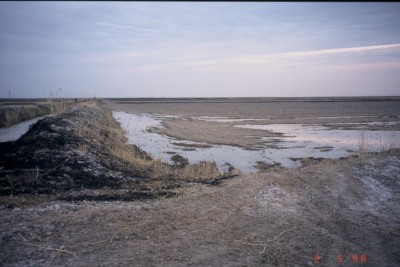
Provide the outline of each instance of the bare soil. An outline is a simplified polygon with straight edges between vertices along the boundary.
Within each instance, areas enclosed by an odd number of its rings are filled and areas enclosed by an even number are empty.
[[[259,130],[235,127],[229,123],[212,122],[197,120],[171,119],[163,121],[163,127],[154,127],[148,130],[155,133],[164,134],[180,139],[202,142],[213,144],[217,144],[234,146],[247,148],[249,149],[261,147],[265,144],[265,140],[261,139],[264,137],[279,137],[283,134],[263,130]]]
[[[337,160],[323,160],[303,159],[303,168],[287,169],[277,166],[264,168],[264,172],[217,179],[207,183],[181,181],[172,179],[154,180],[149,173],[133,169],[111,155],[105,141],[100,142],[85,135],[78,136],[74,133],[84,125],[94,126],[98,116],[96,109],[79,107],[54,117],[41,120],[20,140],[0,145],[0,266],[316,266],[340,266],[337,259],[343,259],[342,266],[396,266],[400,261],[400,160],[397,149],[390,154],[369,154]],[[319,255],[319,263],[314,262]]]
[[[142,99],[110,99],[106,101],[110,104],[114,110],[136,113],[149,113],[165,115],[174,115],[188,117],[198,117],[202,116],[219,117],[225,117],[239,119],[257,119],[263,121],[246,121],[246,124],[322,124],[334,128],[336,123],[343,123],[339,127],[355,128],[356,124],[362,122],[400,122],[400,97],[348,97],[320,98],[316,97],[314,98],[227,98],[205,99],[154,99],[150,100]],[[383,127],[386,130],[400,130],[400,124],[389,124]],[[365,130],[375,130],[383,125],[364,125]]]

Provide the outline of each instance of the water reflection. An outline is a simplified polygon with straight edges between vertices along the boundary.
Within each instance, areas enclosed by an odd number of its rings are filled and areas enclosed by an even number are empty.
[[[378,151],[390,146],[399,146],[400,134],[396,131],[372,131],[350,130],[333,130],[323,126],[315,125],[289,124],[255,125],[234,125],[238,127],[266,130],[284,133],[283,137],[276,138],[265,138],[266,146],[260,150],[250,150],[224,145],[216,145],[177,139],[147,131],[148,127],[161,127],[164,116],[145,114],[132,114],[114,111],[113,115],[126,132],[129,143],[135,144],[155,157],[161,158],[167,162],[171,162],[170,157],[176,153],[189,159],[190,163],[205,160],[215,161],[222,171],[227,168],[226,161],[245,172],[251,172],[256,171],[254,167],[257,161],[263,161],[269,163],[279,163],[286,167],[296,167],[300,164],[292,158],[314,157],[337,158],[357,153],[362,145],[365,151]],[[229,119],[223,118],[200,117],[204,119],[215,121],[224,121]],[[364,143],[360,145],[361,137]],[[246,120],[237,120],[241,122]]]
[[[21,122],[13,126],[0,128],[0,142],[3,142],[14,141],[18,139],[30,129],[28,128],[39,120],[49,116],[50,115],[46,115],[29,120]]]

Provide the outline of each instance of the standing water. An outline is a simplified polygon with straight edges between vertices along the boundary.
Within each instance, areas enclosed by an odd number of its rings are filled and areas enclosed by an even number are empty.
[[[49,116],[50,115],[46,115],[29,120],[21,122],[17,124],[7,127],[0,128],[0,142],[3,142],[14,141],[18,139],[29,130],[29,127],[34,124],[39,120]]]
[[[160,158],[167,162],[171,162],[170,158],[173,154],[178,154],[188,159],[191,164],[202,160],[215,161],[221,171],[227,169],[228,163],[240,169],[244,172],[251,172],[256,171],[255,167],[257,160],[272,164],[278,163],[286,167],[295,167],[300,165],[297,159],[306,157],[323,158],[336,158],[349,156],[360,151],[379,151],[385,148],[399,147],[400,136],[398,131],[345,130],[333,129],[319,125],[287,124],[253,125],[234,125],[239,127],[264,130],[283,133],[283,136],[278,137],[264,138],[267,144],[263,149],[251,150],[232,146],[211,144],[178,139],[147,131],[148,127],[162,127],[162,120],[172,116],[157,116],[149,114],[134,114],[113,111],[113,115],[125,131],[129,142],[136,145],[156,158]],[[192,119],[217,121],[222,120],[226,122],[226,118],[194,117]]]

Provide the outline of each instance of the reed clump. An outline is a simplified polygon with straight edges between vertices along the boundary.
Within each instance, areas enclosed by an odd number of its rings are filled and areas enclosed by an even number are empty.
[[[50,114],[63,112],[64,111],[75,103],[75,101],[65,100],[56,101],[52,100],[53,101],[39,102],[33,102],[24,104],[14,105],[3,105],[0,109],[0,127],[8,127],[16,124],[23,121]]]
[[[358,158],[362,163],[367,156],[374,154],[378,154],[382,156],[388,155],[392,155],[399,156],[400,154],[400,136],[395,132],[385,137],[379,137],[379,144],[377,144],[368,139],[365,132],[361,131],[359,136],[358,145]]]

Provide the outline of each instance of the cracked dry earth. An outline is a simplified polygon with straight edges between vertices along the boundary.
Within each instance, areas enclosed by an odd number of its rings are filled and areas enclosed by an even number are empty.
[[[314,257],[319,256],[319,266],[339,266],[337,257],[343,258],[342,266],[360,266],[363,258],[362,266],[396,266],[400,261],[400,159],[392,155],[371,155],[362,159],[353,157],[341,160],[325,160],[295,169],[276,168],[265,173],[249,174],[236,177],[217,186],[194,184],[190,187],[175,189],[177,196],[170,198],[162,198],[132,201],[53,201],[7,207],[3,204],[0,209],[0,245],[1,255],[0,262],[2,266],[115,266],[315,266]],[[22,196],[2,196],[2,202],[21,200]],[[354,255],[358,255],[358,263],[353,262]]]

